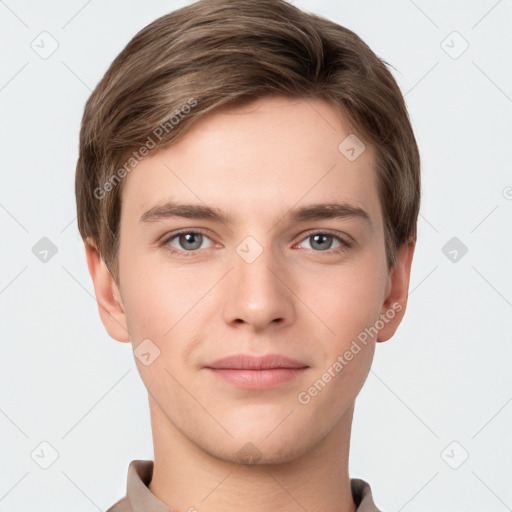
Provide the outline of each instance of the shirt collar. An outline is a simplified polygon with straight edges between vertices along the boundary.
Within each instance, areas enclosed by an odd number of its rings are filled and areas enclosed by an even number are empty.
[[[130,506],[130,512],[175,512],[163,503],[149,490],[148,486],[152,478],[154,463],[152,460],[133,460],[129,465],[128,471],[126,500]],[[380,512],[374,503],[370,485],[362,479],[352,478],[350,482],[352,494],[357,507],[357,512]],[[117,512],[115,507],[112,507],[111,512]]]
[[[175,512],[163,503],[149,490],[148,485],[152,478],[154,463],[152,460],[133,460],[129,465],[127,483],[127,499],[133,512]]]

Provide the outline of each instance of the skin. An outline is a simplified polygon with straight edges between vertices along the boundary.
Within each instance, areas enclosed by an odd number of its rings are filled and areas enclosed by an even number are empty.
[[[405,313],[414,241],[399,249],[395,267],[387,271],[383,221],[373,165],[375,154],[371,145],[352,163],[337,148],[351,131],[339,112],[325,101],[267,97],[240,109],[215,112],[200,121],[176,144],[150,154],[125,178],[122,200],[118,287],[92,244],[86,243],[86,254],[103,324],[112,338],[137,345],[149,337],[161,354],[148,366],[134,358],[149,395],[155,462],[150,489],[161,501],[179,511],[196,510],[244,511],[355,511],[348,475],[349,442],[355,400],[369,373],[376,343],[391,338]],[[221,357],[238,353],[258,355],[276,353],[295,358],[309,366],[298,378],[267,390],[241,389],[211,375],[202,366]],[[396,304],[401,308],[329,383],[306,404],[299,403],[297,394],[311,387],[364,330]],[[172,217],[141,223],[140,217],[153,206],[169,200],[218,208],[233,218],[228,222]],[[365,210],[370,221],[357,217],[292,222],[290,212],[295,208],[325,202],[347,203]],[[249,264],[236,250],[247,236],[253,237],[263,252]],[[164,245],[158,244],[180,229],[205,232],[200,247],[176,235]],[[242,464],[238,453],[255,452],[253,463]],[[324,233],[318,244],[311,235]]]

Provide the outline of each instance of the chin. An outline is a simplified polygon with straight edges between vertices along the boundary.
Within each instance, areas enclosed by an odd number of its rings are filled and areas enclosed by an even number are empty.
[[[295,428],[291,425],[287,425],[287,428],[277,427],[282,418],[270,428],[266,424],[264,429],[249,428],[245,431],[231,432],[233,439],[226,436],[213,442],[211,436],[206,437],[207,443],[201,447],[213,456],[224,461],[248,466],[285,464],[298,458],[312,448],[316,441],[315,433],[300,431],[299,427]]]

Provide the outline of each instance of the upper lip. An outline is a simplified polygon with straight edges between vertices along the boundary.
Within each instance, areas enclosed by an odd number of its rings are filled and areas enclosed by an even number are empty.
[[[296,360],[277,354],[269,354],[262,356],[255,356],[243,354],[238,354],[230,356],[224,357],[206,365],[205,368],[220,369],[236,369],[259,370],[281,368],[305,368],[309,366]]]

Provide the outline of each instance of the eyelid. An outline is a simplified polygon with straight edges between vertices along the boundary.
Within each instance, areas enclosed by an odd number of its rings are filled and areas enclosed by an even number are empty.
[[[355,240],[349,235],[345,233],[341,233],[337,230],[327,229],[315,228],[305,232],[300,235],[301,237],[298,241],[302,241],[307,238],[316,234],[325,234],[333,237],[348,247],[350,247],[355,244]],[[317,252],[328,252],[326,251],[314,251]]]
[[[167,244],[175,238],[182,234],[189,234],[191,233],[196,234],[200,234],[207,237],[213,242],[211,236],[209,236],[208,232],[200,228],[184,228],[170,233],[166,233],[158,243],[159,246],[167,246]],[[198,252],[200,251],[180,251],[178,248],[177,251],[182,252],[186,252],[191,253]]]
[[[208,232],[207,231],[202,229],[203,228],[185,228],[167,233],[163,236],[163,240],[169,240],[181,234],[185,234],[192,233],[202,234],[208,236]]]

